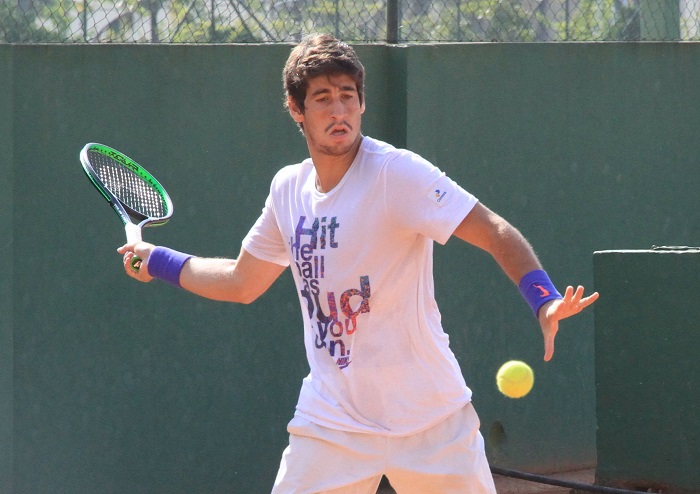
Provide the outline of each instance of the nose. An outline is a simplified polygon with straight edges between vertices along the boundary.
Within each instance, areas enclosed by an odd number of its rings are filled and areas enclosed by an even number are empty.
[[[339,97],[333,100],[331,107],[331,114],[333,117],[340,118],[344,117],[348,112],[345,104]]]

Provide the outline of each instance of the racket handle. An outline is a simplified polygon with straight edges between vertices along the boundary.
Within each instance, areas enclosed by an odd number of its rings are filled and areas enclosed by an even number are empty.
[[[129,243],[141,242],[142,238],[141,228],[133,223],[125,223],[125,230],[128,244]],[[139,271],[142,261],[141,257],[135,256],[131,259],[131,268],[135,271]]]

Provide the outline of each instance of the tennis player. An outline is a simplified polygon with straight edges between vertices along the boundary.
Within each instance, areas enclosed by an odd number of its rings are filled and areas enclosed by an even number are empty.
[[[361,134],[361,120],[365,110],[363,66],[351,47],[326,34],[308,37],[292,50],[283,71],[287,109],[306,139],[311,158],[280,170],[274,178],[262,214],[244,239],[237,260],[198,257],[143,242],[121,246],[126,274],[144,282],[156,277],[210,299],[249,304],[266,291],[289,265],[293,274],[304,320],[304,341],[311,373],[303,380],[296,411],[288,427],[290,437],[272,490],[273,494],[332,493],[374,494],[384,474],[399,494],[496,493],[471,396],[443,328],[434,296],[432,262],[434,241],[444,245],[453,235],[488,252],[517,286],[538,320],[544,337],[544,360],[551,360],[559,321],[581,311],[596,300],[598,293],[585,297],[583,287],[568,287],[562,297],[544,271],[530,244],[516,228],[494,213],[423,157]],[[129,265],[134,254],[143,258],[143,267],[137,273]]]

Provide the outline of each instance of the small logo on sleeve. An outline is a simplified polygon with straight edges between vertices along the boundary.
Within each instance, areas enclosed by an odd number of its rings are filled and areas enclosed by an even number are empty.
[[[436,188],[429,193],[429,197],[438,205],[441,206],[445,204],[447,193],[447,191],[442,189],[438,189]]]

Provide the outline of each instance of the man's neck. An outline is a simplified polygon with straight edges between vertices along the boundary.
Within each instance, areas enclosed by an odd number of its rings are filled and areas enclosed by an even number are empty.
[[[326,193],[330,191],[338,185],[352,164],[359,150],[362,139],[361,136],[349,152],[341,156],[335,156],[319,153],[311,153],[311,157],[316,171],[316,187],[319,192]]]

